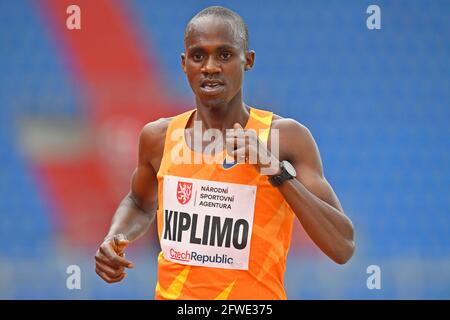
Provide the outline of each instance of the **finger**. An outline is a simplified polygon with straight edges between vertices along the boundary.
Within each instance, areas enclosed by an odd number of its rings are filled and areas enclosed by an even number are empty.
[[[226,150],[228,155],[232,157],[235,149],[235,138],[227,138],[226,141]]]
[[[239,124],[241,123],[236,122],[233,126],[234,129],[239,129],[243,130],[243,127]]]
[[[120,252],[122,251],[128,246],[129,242],[125,234],[120,233],[113,236],[110,240],[110,242],[112,242],[113,247],[116,252]]]
[[[96,262],[106,265],[114,269],[115,269],[119,268],[103,254],[99,248],[98,252],[95,257]]]
[[[232,127],[234,128],[228,129],[227,128],[226,133],[225,137],[228,138],[239,137],[243,137],[245,134],[245,130],[241,127],[237,127],[236,124]]]
[[[125,239],[118,239],[114,238],[115,249],[118,254],[123,253],[126,248],[129,244],[129,240]]]
[[[105,266],[110,269],[115,270],[119,270],[119,269],[123,270],[125,268],[122,266],[118,267],[104,256],[104,255],[101,254],[96,256],[95,255],[96,265],[100,264]]]
[[[244,147],[241,147],[231,152],[230,156],[232,156],[235,162],[236,161],[238,163],[246,163],[248,160],[248,156],[247,152],[248,148]]]
[[[96,268],[103,272],[107,275],[112,278],[115,278],[119,276],[123,273],[124,273],[124,267],[123,267],[116,269],[112,268],[105,264],[100,263],[96,263]]]
[[[113,249],[110,245],[102,245],[100,248],[101,253],[103,253],[107,260],[108,259],[114,266],[118,267],[123,266],[128,268],[132,268],[134,267],[131,261],[128,260],[119,256]]]
[[[236,150],[239,148],[248,146],[250,141],[249,140],[249,139],[243,136],[244,137],[239,137],[227,138],[227,147],[230,147],[230,149],[235,150]]]
[[[230,152],[239,148],[245,146],[248,141],[245,137],[229,137],[231,138],[226,138],[226,145],[227,151],[229,151]]]
[[[107,275],[107,274],[100,270],[96,268],[96,273],[105,281],[109,283],[113,283],[118,282],[125,278],[127,275],[126,273],[122,273],[120,276],[116,277],[111,277]]]
[[[234,136],[230,136],[226,138],[226,143],[233,144],[236,146],[240,146],[246,144],[253,143],[257,142],[250,136],[246,135],[238,135]]]

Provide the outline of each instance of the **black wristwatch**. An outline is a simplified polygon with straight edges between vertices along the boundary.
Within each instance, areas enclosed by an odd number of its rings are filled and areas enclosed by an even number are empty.
[[[270,176],[269,177],[268,179],[272,186],[279,187],[284,181],[292,179],[296,177],[296,171],[292,164],[285,160],[280,162],[280,167],[281,171],[279,174]]]

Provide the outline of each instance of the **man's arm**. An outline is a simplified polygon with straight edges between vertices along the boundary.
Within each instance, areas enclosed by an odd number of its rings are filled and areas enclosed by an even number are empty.
[[[124,234],[129,241],[134,241],[144,234],[148,229],[155,215],[157,204],[157,182],[156,173],[147,155],[152,148],[149,142],[152,140],[148,128],[144,128],[140,135],[139,144],[139,156],[138,165],[132,175],[130,191],[120,204],[113,218],[107,238],[119,234]]]
[[[157,181],[156,172],[152,163],[156,158],[161,156],[160,148],[161,142],[165,138],[160,136],[165,133],[164,123],[158,121],[147,125],[141,132],[139,139],[139,148],[138,165],[132,175],[131,184],[131,189],[127,196],[123,199],[115,213],[108,233],[103,242],[98,249],[95,257],[96,263],[96,273],[107,282],[110,283],[121,281],[126,275],[124,268],[132,268],[133,264],[129,260],[125,259],[124,251],[128,244],[143,235],[148,229],[155,216],[157,205]]]
[[[280,154],[286,158],[281,160],[289,160],[295,168],[297,173],[296,179],[286,181],[278,188],[295,213],[307,233],[317,246],[329,257],[337,263],[344,264],[350,259],[354,252],[354,233],[352,223],[345,213],[334,191],[324,176],[319,150],[309,130],[294,120],[286,119],[279,119],[280,137]]]
[[[324,253],[337,263],[344,264],[350,259],[354,251],[353,226],[350,220],[346,217],[337,197],[332,188],[323,175],[322,164],[317,146],[309,130],[294,120],[279,118],[277,115],[272,124],[271,136],[275,130],[279,130],[279,140],[275,142],[279,144],[279,158],[267,151],[265,145],[261,143],[254,131],[247,130],[246,138],[242,136],[243,128],[238,122],[234,126],[234,134],[227,137],[227,152],[239,162],[244,161],[238,156],[245,154],[248,162],[250,154],[258,154],[258,162],[256,166],[260,171],[269,169],[270,174],[275,174],[280,160],[287,160],[295,167],[297,174],[296,179],[286,181],[278,188],[294,212],[309,236]],[[269,151],[275,147],[270,145],[271,138],[269,141]]]

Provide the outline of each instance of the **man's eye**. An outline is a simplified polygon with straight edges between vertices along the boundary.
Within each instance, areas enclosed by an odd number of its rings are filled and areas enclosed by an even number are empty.
[[[199,54],[195,54],[194,53],[193,58],[195,61],[200,61],[203,57],[203,55]]]
[[[227,52],[223,52],[222,54],[221,52],[220,58],[224,60],[229,60],[227,59],[231,58],[231,53]]]

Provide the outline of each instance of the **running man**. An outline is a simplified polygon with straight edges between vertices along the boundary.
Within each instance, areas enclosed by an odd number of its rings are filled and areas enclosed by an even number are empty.
[[[352,256],[355,248],[353,227],[331,186],[325,178],[318,148],[309,130],[295,120],[283,118],[270,112],[247,106],[243,101],[242,89],[244,73],[253,67],[256,52],[248,49],[248,30],[242,18],[231,10],[221,7],[209,7],[200,12],[190,20],[185,31],[185,51],[181,57],[181,65],[195,96],[196,108],[171,118],[163,119],[147,124],[139,136],[139,160],[131,180],[131,189],[116,211],[108,234],[95,255],[97,274],[108,283],[119,282],[126,277],[126,268],[133,268],[133,263],[125,258],[124,251],[127,246],[145,233],[156,215],[161,251],[158,258],[158,280],[155,291],[155,299],[287,299],[283,281],[294,218],[298,219],[314,243],[330,258],[338,264],[345,264]]]

